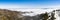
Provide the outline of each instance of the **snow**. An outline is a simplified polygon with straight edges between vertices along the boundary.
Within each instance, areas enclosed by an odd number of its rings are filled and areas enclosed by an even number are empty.
[[[47,12],[50,12],[56,9],[49,9],[51,8],[47,9],[39,9],[41,8],[37,9],[11,9],[13,8],[9,9],[9,10],[18,11],[26,12],[27,10],[28,12],[32,11],[34,13],[29,13],[23,14],[21,15],[28,16],[34,16],[40,14]]]
[[[24,16],[34,16],[40,14],[47,12],[52,12],[53,10],[60,9],[60,8],[54,8],[52,9],[10,9],[8,10],[19,11],[25,12],[28,11],[28,12],[32,11],[34,13],[30,13],[22,14]],[[55,14],[56,19],[54,20],[60,20],[60,18],[57,13],[56,11]]]

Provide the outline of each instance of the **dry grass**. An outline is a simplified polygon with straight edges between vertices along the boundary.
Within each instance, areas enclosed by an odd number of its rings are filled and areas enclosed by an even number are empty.
[[[16,15],[20,12],[16,11],[13,11],[5,9],[0,9],[0,20],[17,20],[17,19],[18,16]]]

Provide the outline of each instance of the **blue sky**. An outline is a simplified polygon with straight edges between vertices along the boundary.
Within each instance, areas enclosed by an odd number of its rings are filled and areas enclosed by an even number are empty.
[[[55,8],[60,7],[60,0],[0,0],[0,8]]]

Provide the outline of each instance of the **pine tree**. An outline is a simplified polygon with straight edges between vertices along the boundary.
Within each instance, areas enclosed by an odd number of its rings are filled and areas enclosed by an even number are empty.
[[[56,14],[52,13],[51,14],[51,19],[49,20],[54,20],[57,19],[53,16]]]
[[[42,20],[47,20],[49,17],[47,11],[43,16],[44,19]]]

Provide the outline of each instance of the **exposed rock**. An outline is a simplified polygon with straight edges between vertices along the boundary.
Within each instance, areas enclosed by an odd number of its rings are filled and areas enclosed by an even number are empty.
[[[18,16],[16,15],[20,12],[16,11],[13,11],[5,9],[0,9],[0,20],[17,20],[17,19]]]

